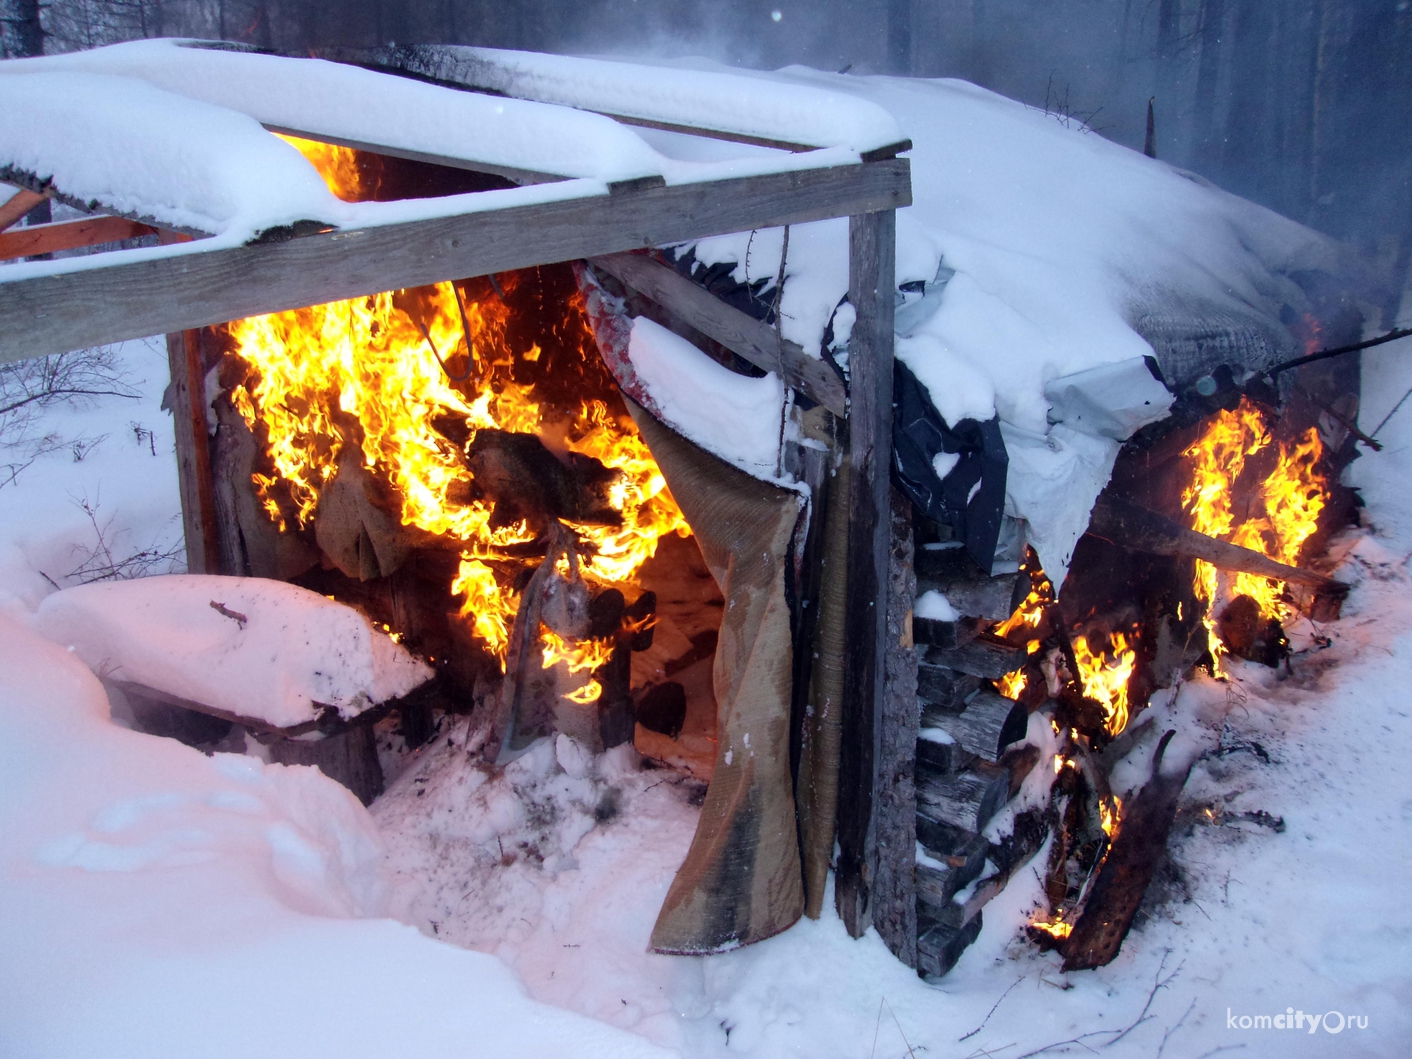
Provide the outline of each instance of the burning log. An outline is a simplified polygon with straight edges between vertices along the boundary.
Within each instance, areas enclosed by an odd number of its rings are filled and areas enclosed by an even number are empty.
[[[578,726],[572,723],[567,728],[559,723],[560,692],[556,670],[544,666],[540,626],[566,640],[586,639],[591,624],[589,591],[579,573],[578,557],[571,532],[555,521],[549,528],[549,551],[523,591],[512,630],[495,731],[500,735],[499,760],[504,761],[528,747],[535,740],[559,730],[582,737],[585,733],[575,730]],[[559,573],[556,566],[562,557],[567,563],[567,577]],[[592,746],[597,740],[590,738],[583,740]]]
[[[1160,555],[1171,555],[1204,560],[1221,569],[1252,574],[1276,580],[1302,585],[1313,590],[1312,608],[1332,609],[1335,617],[1338,606],[1347,594],[1349,586],[1324,575],[1278,562],[1251,549],[1219,540],[1187,528],[1168,518],[1115,496],[1105,494],[1100,496],[1093,509],[1089,529],[1090,533],[1121,546]]]
[[[321,493],[314,523],[315,538],[322,552],[348,577],[366,581],[391,575],[405,562],[423,534],[413,535],[410,527],[404,527],[397,512],[397,501],[365,466],[360,448],[349,446],[341,453],[335,478]]]
[[[551,452],[537,435],[490,429],[471,430],[464,421],[447,415],[433,420],[434,429],[455,443],[464,454],[476,490],[495,504],[494,526],[507,526],[523,520],[540,536],[547,529],[550,519],[594,525],[621,526],[622,514],[612,506],[607,492],[620,475],[596,459],[570,451],[564,461]]]
[[[1167,844],[1167,838],[1175,818],[1178,800],[1190,770],[1189,764],[1178,773],[1164,775],[1161,769],[1163,757],[1175,731],[1165,733],[1154,754],[1152,779],[1125,805],[1118,832],[1085,899],[1083,910],[1062,947],[1064,957],[1063,970],[1088,969],[1106,965],[1116,957]]]

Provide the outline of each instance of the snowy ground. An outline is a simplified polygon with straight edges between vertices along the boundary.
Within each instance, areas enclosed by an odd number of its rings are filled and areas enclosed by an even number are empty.
[[[928,986],[896,962],[874,934],[854,942],[831,913],[752,948],[712,958],[660,957],[644,952],[656,911],[693,830],[700,788],[668,771],[644,769],[624,751],[591,762],[566,741],[527,756],[498,779],[468,767],[455,725],[407,762],[369,813],[317,772],[197,751],[110,725],[100,690],[73,656],[24,629],[25,616],[49,588],[40,572],[62,583],[95,549],[95,527],[78,502],[97,502],[115,558],[173,541],[178,530],[170,419],[157,409],[164,372],[162,350],[133,342],[123,352],[143,396],[49,414],[45,430],[107,437],[77,460],[71,445],[40,459],[0,491],[0,1005],[0,1055],[620,1055],[878,1057],[1019,1057],[1075,1039],[1052,1052],[1189,1059],[1234,1049],[1247,1056],[1403,1056],[1412,1028],[1412,903],[1405,898],[1412,855],[1412,776],[1404,766],[1412,737],[1412,610],[1406,562],[1412,551],[1412,400],[1378,434],[1388,446],[1353,465],[1376,532],[1355,541],[1343,575],[1358,581],[1340,622],[1322,629],[1332,644],[1297,656],[1289,679],[1249,665],[1226,687],[1192,683],[1184,692],[1229,753],[1208,757],[1193,771],[1173,855],[1185,882],[1149,904],[1115,963],[1098,971],[1068,974],[1016,936],[1038,891],[1032,872],[985,909],[985,929],[948,978]],[[1412,383],[1411,341],[1367,356],[1362,426],[1371,430]],[[1238,1020],[1287,1010],[1367,1018],[1346,1028],[1240,1029]],[[1282,833],[1243,818],[1260,810],[1285,820]],[[132,422],[156,433],[140,444]]]

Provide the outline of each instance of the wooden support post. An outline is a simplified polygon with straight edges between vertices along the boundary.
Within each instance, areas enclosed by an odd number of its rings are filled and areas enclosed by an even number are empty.
[[[187,570],[191,573],[220,573],[220,567],[215,504],[206,409],[204,373],[200,349],[200,331],[190,330],[166,335],[172,386],[172,406],[179,485],[187,559]]]
[[[850,488],[843,706],[838,819],[839,855],[836,874],[836,903],[842,920],[852,936],[861,936],[871,923],[871,896],[878,856],[874,814],[880,758],[881,717],[884,704],[891,501],[890,476],[892,413],[896,217],[893,209],[850,217],[850,301],[857,315],[848,344],[850,379],[849,450]]]

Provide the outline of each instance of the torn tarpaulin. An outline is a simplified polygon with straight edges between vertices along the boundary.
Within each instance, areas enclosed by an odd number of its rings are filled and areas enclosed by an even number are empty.
[[[902,362],[896,360],[894,382],[894,468],[899,484],[915,505],[936,522],[950,526],[979,566],[991,570],[1004,511],[1008,458],[997,418],[982,422],[966,418],[950,428],[934,406],[925,388]],[[950,454],[943,462],[952,464],[943,476],[938,474],[937,455]]]

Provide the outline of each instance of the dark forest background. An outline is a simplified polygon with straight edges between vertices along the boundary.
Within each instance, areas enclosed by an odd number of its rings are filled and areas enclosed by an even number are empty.
[[[1412,3],[1407,0],[812,0],[262,0],[0,0],[5,55],[58,52],[146,36],[181,35],[220,38],[291,51],[326,45],[358,46],[392,42],[446,42],[598,55],[703,55],[734,65],[771,68],[798,62],[823,69],[963,78],[1088,126],[1117,142],[1143,149],[1149,98],[1154,100],[1156,155],[1305,223],[1352,241],[1400,283],[1412,254]]]

